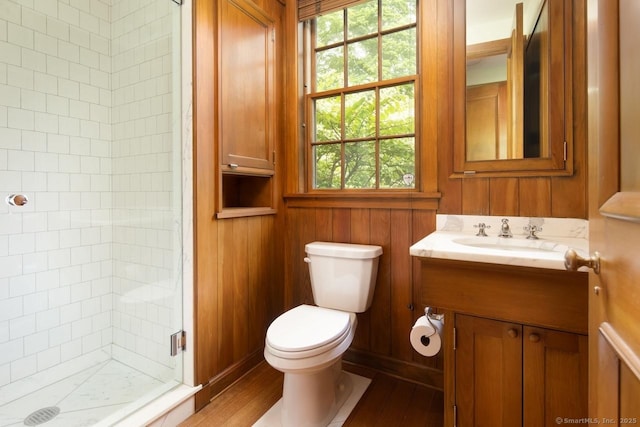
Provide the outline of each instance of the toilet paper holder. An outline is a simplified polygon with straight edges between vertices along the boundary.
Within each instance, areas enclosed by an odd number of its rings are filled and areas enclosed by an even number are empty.
[[[427,306],[424,310],[426,318],[430,320],[442,321],[444,318],[444,314],[441,314],[433,313],[433,309],[431,307]]]
[[[433,357],[441,350],[442,344],[442,332],[444,321],[444,314],[434,314],[431,307],[424,307],[425,315],[418,318],[411,329],[409,336],[409,340],[413,349],[423,356],[429,357]]]

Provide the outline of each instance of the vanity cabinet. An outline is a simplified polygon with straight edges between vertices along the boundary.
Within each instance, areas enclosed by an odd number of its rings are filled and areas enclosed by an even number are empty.
[[[445,397],[445,426],[506,426],[555,426],[557,417],[574,419],[587,417],[587,374],[588,284],[587,273],[421,257],[421,304],[440,308],[445,314],[443,337]]]
[[[587,416],[587,336],[454,313],[455,319],[455,418],[457,427],[492,426],[543,426],[556,425],[556,417],[578,419]]]

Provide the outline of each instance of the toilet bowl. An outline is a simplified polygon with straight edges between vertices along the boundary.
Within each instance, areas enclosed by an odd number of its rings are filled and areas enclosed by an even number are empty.
[[[301,305],[288,311],[275,320],[268,329],[265,345],[265,358],[275,368],[280,370],[309,372],[323,369],[334,362],[336,357],[340,357],[352,342],[357,322],[355,314],[308,305]]]
[[[300,305],[282,314],[269,326],[265,341],[264,358],[271,366],[285,374],[280,419],[283,427],[324,427],[329,424],[351,392],[352,388],[351,380],[342,370],[342,356],[353,340],[357,324],[356,313],[365,311],[371,306],[377,273],[378,259],[383,250],[378,246],[323,242],[314,242],[306,245],[305,249],[308,256],[305,260],[309,265],[314,301],[318,306]]]
[[[272,323],[268,330],[265,346],[265,358],[270,365],[285,374],[281,417],[283,426],[308,426],[319,427],[328,425],[351,392],[351,384],[348,376],[344,375],[341,368],[341,357],[353,340],[357,322],[355,314],[308,305],[301,305],[286,312]]]

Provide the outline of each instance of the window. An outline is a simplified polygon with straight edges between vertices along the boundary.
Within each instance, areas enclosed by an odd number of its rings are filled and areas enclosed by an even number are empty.
[[[311,182],[313,189],[411,189],[415,187],[414,178],[416,166],[416,121],[417,53],[416,2],[401,0],[373,0],[335,12],[316,17],[311,20],[310,89],[307,99],[310,122],[308,137]]]

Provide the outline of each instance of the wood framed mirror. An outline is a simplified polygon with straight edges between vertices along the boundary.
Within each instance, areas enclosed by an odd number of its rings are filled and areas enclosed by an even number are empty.
[[[509,22],[501,26],[491,20],[495,7],[481,4],[484,0],[454,0],[453,70],[454,122],[454,177],[531,176],[571,175],[573,171],[572,93],[573,11],[571,0],[506,0],[500,2],[508,5]],[[470,27],[469,22],[479,19],[487,21]]]

